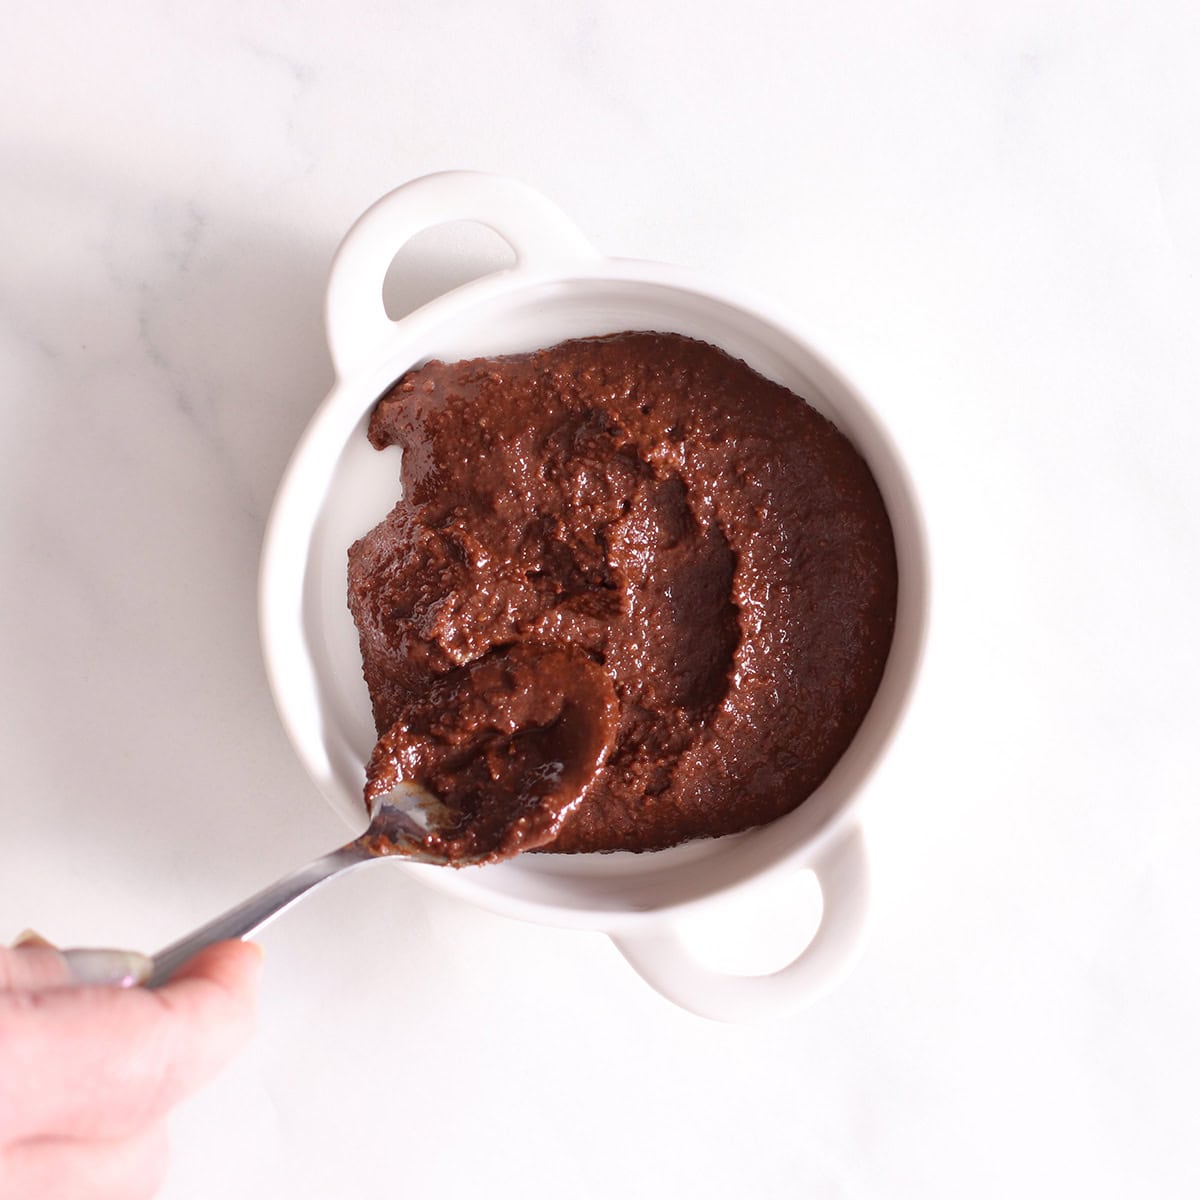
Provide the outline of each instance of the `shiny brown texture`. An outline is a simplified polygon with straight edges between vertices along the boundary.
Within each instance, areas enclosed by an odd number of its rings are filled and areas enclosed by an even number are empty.
[[[614,743],[619,710],[611,677],[581,650],[517,642],[438,677],[428,690],[408,696],[396,721],[382,734],[368,766],[367,802],[390,792],[402,780],[419,780],[439,803],[430,807],[430,831],[419,847],[454,864],[497,861],[551,842],[565,818],[594,782]]]
[[[715,347],[674,334],[626,333],[572,341],[528,355],[424,365],[403,377],[372,414],[368,433],[374,446],[402,445],[404,497],[384,521],[350,549],[349,591],[377,726],[386,743],[395,722],[435,699],[445,677],[514,642],[575,649],[604,668],[620,705],[612,748],[546,848],[558,851],[652,849],[756,826],[793,809],[822,781],[852,739],[878,686],[892,637],[897,579],[891,529],[877,488],[863,460],[833,425],[804,402]],[[471,691],[455,678],[454,704]]]

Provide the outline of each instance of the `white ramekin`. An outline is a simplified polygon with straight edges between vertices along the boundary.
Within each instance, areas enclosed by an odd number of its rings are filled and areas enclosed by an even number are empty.
[[[897,729],[917,677],[928,612],[927,558],[922,523],[909,479],[879,419],[857,391],[782,317],[736,289],[707,282],[678,267],[601,256],[565,216],[540,194],[508,178],[468,172],[449,172],[416,179],[385,196],[360,218],[337,251],[327,295],[327,329],[338,380],[300,441],[278,491],[265,539],[260,580],[260,620],[266,667],[283,722],[306,768],[329,800],[356,830],[363,828],[363,767],[376,740],[355,631],[346,603],[346,548],[387,513],[399,495],[399,451],[375,452],[365,437],[366,419],[376,401],[405,370],[434,356],[446,360],[531,350],[573,337],[636,329],[679,332],[716,344],[793,390],[834,420],[866,458],[880,487],[895,531],[900,581],[896,632],[881,688],[852,745],[820,788],[793,812],[762,829],[649,854],[526,855],[504,864],[459,870],[398,863],[426,884],[496,913],[540,923],[606,932],[642,977],[671,1001],[710,1018],[743,1021],[809,1003],[840,980],[858,955],[867,911],[868,871],[856,803]],[[771,975],[735,977],[698,962],[678,936],[678,922],[779,871],[813,870],[822,889],[822,916],[816,936],[794,961]],[[409,238],[427,227],[464,218],[491,226],[516,253],[516,265],[455,289],[396,322],[387,318],[382,283],[392,259]]]

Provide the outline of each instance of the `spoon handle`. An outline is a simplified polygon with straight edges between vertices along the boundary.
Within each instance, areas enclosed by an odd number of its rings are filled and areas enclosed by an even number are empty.
[[[162,986],[181,965],[204,947],[223,940],[244,938],[262,927],[308,892],[333,876],[375,857],[370,850],[353,841],[284,876],[256,894],[161,950],[153,957],[153,967],[145,986],[152,988]]]

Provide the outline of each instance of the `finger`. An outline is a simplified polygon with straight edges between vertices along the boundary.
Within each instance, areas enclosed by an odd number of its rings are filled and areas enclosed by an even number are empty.
[[[88,1138],[125,1136],[161,1118],[181,1098],[211,1078],[246,1041],[252,1029],[255,985],[261,954],[255,946],[234,942],[211,947],[182,968],[170,983],[157,991],[92,987],[0,993],[0,1144],[41,1136]]]
[[[152,964],[146,956],[129,951],[91,948],[60,950],[45,942],[26,940],[11,948],[0,947],[0,990],[32,990],[82,984],[107,984],[127,987],[143,981],[148,977]]]
[[[251,942],[227,941],[207,947],[195,955],[175,972],[164,990],[173,989],[182,984],[202,982],[206,986],[217,986],[231,992],[254,991],[264,954],[259,945]]]
[[[26,990],[64,986],[70,982],[70,973],[66,961],[58,950],[48,944],[36,944],[30,941],[13,948],[0,948],[0,991],[13,990]]]
[[[20,1143],[0,1151],[0,1200],[16,1200],[35,1197],[40,1200],[149,1200],[158,1192],[165,1176],[168,1158],[168,1143],[165,1123],[161,1123],[126,1139],[79,1141],[48,1138]]]

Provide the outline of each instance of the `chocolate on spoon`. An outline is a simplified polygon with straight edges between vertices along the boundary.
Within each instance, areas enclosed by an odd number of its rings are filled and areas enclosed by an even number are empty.
[[[365,794],[369,808],[403,781],[420,786],[429,795],[418,807],[428,819],[428,831],[413,843],[420,852],[455,865],[494,862],[549,843],[599,772],[614,744],[620,710],[612,680],[602,667],[577,647],[553,647],[532,643],[516,643],[495,650],[441,677],[430,690],[405,704],[397,721],[383,733],[370,760]]]

